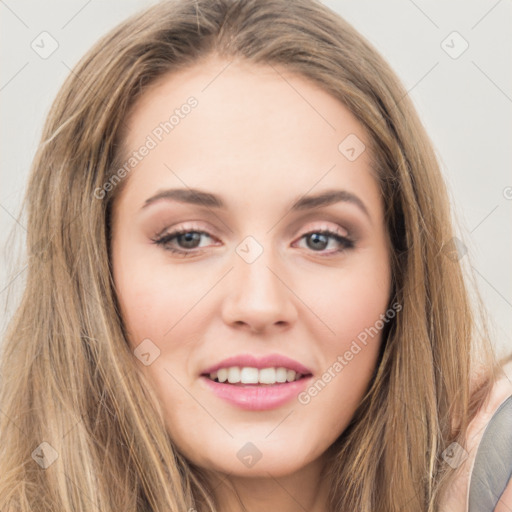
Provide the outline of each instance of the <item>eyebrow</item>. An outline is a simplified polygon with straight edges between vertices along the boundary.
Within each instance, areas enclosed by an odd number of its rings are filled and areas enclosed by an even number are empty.
[[[161,200],[173,200],[182,203],[193,204],[210,208],[222,209],[226,209],[226,203],[217,195],[196,189],[171,189],[161,190],[146,200],[142,208],[145,208],[154,203]],[[293,203],[290,209],[292,211],[301,211],[328,206],[340,202],[346,202],[357,206],[370,219],[369,213],[364,203],[357,195],[345,190],[329,190],[318,194],[306,196],[302,196]]]

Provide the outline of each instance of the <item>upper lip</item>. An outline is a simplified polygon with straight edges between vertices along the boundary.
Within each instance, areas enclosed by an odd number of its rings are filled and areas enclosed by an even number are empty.
[[[201,374],[209,374],[214,372],[221,368],[225,368],[237,366],[240,367],[251,367],[259,369],[273,367],[285,367],[303,375],[307,375],[312,373],[310,369],[298,362],[286,356],[278,354],[271,354],[264,356],[256,356],[248,354],[242,354],[227,358],[203,370]]]

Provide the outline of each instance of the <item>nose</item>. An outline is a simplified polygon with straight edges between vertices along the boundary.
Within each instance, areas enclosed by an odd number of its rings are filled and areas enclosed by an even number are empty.
[[[236,255],[234,268],[229,277],[230,279],[222,309],[222,316],[225,323],[233,327],[255,333],[274,330],[284,330],[294,324],[298,316],[297,310],[293,300],[295,296],[290,286],[286,281],[284,273],[279,270],[279,266],[267,255],[270,251],[265,250],[261,256],[254,262],[248,263]]]

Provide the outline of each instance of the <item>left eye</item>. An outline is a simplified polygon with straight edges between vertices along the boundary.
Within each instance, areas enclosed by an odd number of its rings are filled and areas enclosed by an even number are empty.
[[[354,245],[353,241],[335,232],[327,230],[320,231],[314,231],[303,235],[299,240],[306,240],[306,246],[316,252],[321,252],[327,249],[330,241],[333,241],[336,251],[333,252],[340,252],[346,249],[351,249]],[[336,249],[337,245],[338,249]]]

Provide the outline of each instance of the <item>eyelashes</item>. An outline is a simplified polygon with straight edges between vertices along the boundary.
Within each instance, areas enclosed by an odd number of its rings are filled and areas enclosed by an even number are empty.
[[[152,239],[152,242],[165,250],[182,257],[192,256],[201,253],[201,247],[194,245],[198,242],[200,243],[203,236],[211,239],[215,238],[207,232],[201,230],[187,229],[180,229],[162,235]],[[342,253],[355,247],[355,241],[334,231],[325,229],[319,229],[310,231],[302,235],[298,241],[306,240],[306,246],[308,241],[313,242],[313,248],[307,247],[305,249],[324,257],[336,255]],[[337,248],[326,253],[324,246],[325,244],[330,245],[333,240]],[[177,244],[185,244],[185,247],[180,247]],[[319,245],[322,250],[317,250]],[[186,247],[188,245],[194,247]]]
[[[203,231],[186,229],[178,230],[165,234],[160,237],[152,240],[153,242],[164,249],[173,253],[180,254],[184,256],[197,253],[196,247],[181,249],[172,245],[172,242],[177,241],[188,243],[193,243],[198,240],[201,236],[205,236],[209,238],[213,238],[207,232]]]

